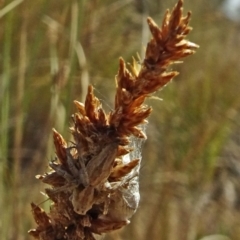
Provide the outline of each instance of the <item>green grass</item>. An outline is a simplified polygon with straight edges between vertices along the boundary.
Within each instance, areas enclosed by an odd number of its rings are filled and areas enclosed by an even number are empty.
[[[35,226],[30,211],[30,201],[40,202],[45,199],[40,193],[45,187],[33,177],[47,169],[47,163],[54,155],[51,132],[54,126],[67,140],[71,140],[68,128],[71,121],[70,117],[73,110],[73,99],[83,101],[88,83],[93,84],[99,97],[109,110],[112,106],[115,86],[114,77],[117,72],[119,55],[131,62],[131,56],[142,51],[142,12],[135,1],[33,1],[26,0],[21,3],[16,0],[5,13],[0,11],[0,38],[2,49],[0,53],[0,103],[1,107],[0,122],[0,207],[1,214],[0,225],[0,239],[29,239],[27,231]],[[139,210],[133,218],[131,224],[119,233],[109,236],[105,239],[135,239],[194,240],[206,235],[217,233],[229,235],[232,240],[238,239],[239,214],[233,206],[219,198],[215,202],[209,201],[215,185],[225,183],[215,177],[219,159],[230,136],[238,127],[240,101],[239,92],[240,84],[238,66],[239,62],[237,37],[239,33],[237,27],[223,18],[219,13],[212,9],[208,1],[186,1],[185,10],[191,9],[193,13],[192,25],[194,29],[189,38],[201,47],[194,56],[189,57],[183,64],[174,66],[181,73],[172,83],[156,94],[164,101],[149,98],[148,102],[154,109],[148,128],[148,139],[144,146],[143,163],[140,179],[142,200]],[[160,1],[149,1],[148,13],[160,24],[165,7],[172,7],[175,1],[164,3]],[[65,79],[55,78],[64,64],[71,70]],[[4,9],[12,1],[5,1],[0,7]],[[232,176],[228,174],[226,178],[232,181]],[[240,179],[235,177],[236,186]]]

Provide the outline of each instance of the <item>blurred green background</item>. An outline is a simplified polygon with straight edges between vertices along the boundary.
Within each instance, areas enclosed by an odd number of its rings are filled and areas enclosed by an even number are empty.
[[[74,111],[73,100],[83,101],[88,83],[93,84],[96,94],[101,100],[107,112],[113,106],[115,83],[114,79],[118,68],[118,59],[121,55],[128,63],[138,52],[142,57],[147,41],[150,37],[145,18],[150,15],[159,25],[166,9],[174,6],[176,0],[104,0],[69,0],[24,0],[2,1],[0,3],[0,175],[0,239],[13,240],[31,239],[26,232],[35,226],[30,208],[30,202],[41,203],[45,198],[40,193],[45,186],[35,179],[35,175],[46,171],[49,160],[54,157],[51,128],[56,128],[70,142],[69,127],[71,123],[71,115]],[[240,91],[240,56],[240,24],[234,23],[224,17],[220,10],[221,0],[185,0],[185,13],[190,9],[193,13],[191,24],[195,30],[189,36],[190,40],[201,46],[196,54],[187,58],[183,64],[172,66],[181,73],[165,88],[154,95],[164,100],[149,98],[148,103],[154,110],[150,118],[147,131],[148,139],[144,145],[142,167],[140,176],[141,192],[141,203],[129,226],[118,232],[107,235],[106,240],[130,239],[135,240],[196,240],[212,234],[223,234],[234,240],[240,239],[240,167],[239,160],[240,128],[239,123]]]

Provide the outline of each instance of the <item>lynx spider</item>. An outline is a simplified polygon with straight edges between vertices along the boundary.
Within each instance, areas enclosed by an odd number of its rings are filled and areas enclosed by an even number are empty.
[[[50,165],[54,170],[68,182],[65,186],[61,187],[60,192],[68,189],[73,189],[73,192],[70,198],[72,202],[75,212],[76,212],[82,215],[85,215],[87,211],[91,209],[93,204],[98,204],[104,202],[108,205],[107,203],[108,193],[110,185],[106,183],[112,167],[117,151],[117,143],[111,143],[106,146],[102,150],[97,156],[93,157],[86,166],[84,159],[79,157],[78,161],[72,157],[70,152],[71,148],[66,148],[67,157],[67,161],[69,172],[63,169],[62,165],[51,162]],[[79,164],[80,166],[76,165]]]

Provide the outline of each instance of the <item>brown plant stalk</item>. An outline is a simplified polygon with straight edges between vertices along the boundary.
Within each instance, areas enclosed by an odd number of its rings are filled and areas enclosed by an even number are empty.
[[[134,59],[130,69],[126,67],[124,60],[120,57],[118,73],[116,77],[116,92],[114,109],[107,114],[103,109],[101,103],[95,96],[91,84],[88,88],[85,104],[74,100],[77,110],[73,117],[73,125],[70,129],[74,139],[74,143],[68,145],[61,135],[53,129],[53,136],[56,152],[56,159],[49,163],[51,171],[37,177],[51,187],[45,189],[45,193],[52,203],[48,213],[32,202],[33,215],[37,224],[36,228],[28,232],[37,239],[47,240],[60,239],[81,239],[88,240],[95,239],[96,234],[101,234],[121,228],[129,223],[129,220],[136,210],[140,199],[139,192],[138,179],[141,157],[139,150],[141,143],[146,138],[144,127],[152,110],[149,106],[144,104],[145,99],[151,94],[165,86],[178,72],[169,70],[169,66],[189,55],[193,54],[198,46],[185,39],[191,29],[189,23],[191,12],[183,17],[183,0],[179,0],[171,12],[167,10],[160,28],[149,16],[147,20],[152,36],[147,46],[144,60],[140,65]]]

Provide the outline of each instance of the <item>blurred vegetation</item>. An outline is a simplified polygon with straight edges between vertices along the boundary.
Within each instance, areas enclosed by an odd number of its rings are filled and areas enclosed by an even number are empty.
[[[1,43],[0,62],[0,196],[0,239],[29,239],[27,231],[34,226],[30,210],[30,201],[41,202],[45,199],[39,192],[45,187],[35,179],[35,175],[46,170],[48,161],[54,157],[51,128],[55,128],[70,142],[69,125],[73,111],[73,99],[83,101],[87,86],[90,82],[96,90],[96,95],[102,100],[106,110],[110,110],[113,102],[115,84],[114,77],[117,72],[119,55],[130,61],[138,52],[141,56],[149,36],[145,23],[146,16],[150,15],[160,24],[165,10],[172,7],[176,1],[150,0],[113,0],[98,1],[74,0],[68,1],[26,0],[0,1],[0,39]],[[148,139],[144,145],[142,170],[140,176],[141,192],[141,204],[130,225],[119,232],[109,235],[105,239],[131,239],[194,240],[212,234],[223,234],[234,240],[240,237],[240,211],[239,206],[240,196],[240,167],[237,148],[240,142],[236,135],[239,131],[240,84],[239,75],[240,26],[226,20],[219,11],[219,5],[222,1],[195,0],[185,0],[185,11],[192,10],[193,14],[191,25],[195,29],[190,35],[190,40],[202,46],[195,55],[186,59],[183,65],[174,66],[181,73],[172,83],[155,95],[164,101],[149,97],[148,103],[154,110],[148,125]]]

